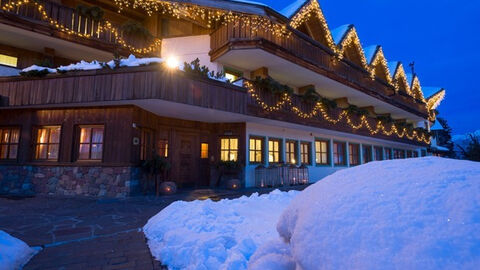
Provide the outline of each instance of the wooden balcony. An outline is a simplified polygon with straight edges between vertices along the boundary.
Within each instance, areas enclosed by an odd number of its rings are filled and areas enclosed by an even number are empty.
[[[425,118],[427,117],[427,112],[425,104],[416,102],[413,97],[403,97],[395,93],[395,89],[391,86],[377,79],[372,80],[369,73],[346,60],[337,61],[329,50],[321,44],[294,30],[290,37],[281,37],[273,35],[270,31],[253,31],[248,25],[241,25],[241,21],[221,26],[211,34],[211,53],[212,61],[233,50],[250,49],[256,48],[261,49],[299,65],[365,93],[378,99]]]
[[[76,9],[66,6],[48,1],[36,0],[36,2],[44,7],[47,17],[59,25],[76,33],[77,34],[69,34],[61,30],[53,25],[42,16],[32,0],[30,3],[14,7],[13,9],[7,10],[0,9],[0,23],[43,34],[68,41],[106,51],[112,52],[116,47],[122,55],[128,55],[128,51],[120,46],[116,45],[115,37],[112,31],[105,29],[98,31],[101,22],[80,15]],[[11,0],[0,0],[0,8],[14,2]],[[142,46],[141,42],[137,42],[128,38],[130,44]],[[118,26],[112,25],[118,29]]]
[[[197,114],[207,113],[205,109],[234,113],[237,117],[235,121],[252,121],[252,117],[256,117],[287,122],[372,137],[414,144],[421,144],[407,139],[401,139],[395,136],[372,135],[364,128],[354,130],[344,121],[332,124],[319,116],[308,119],[299,118],[287,105],[276,112],[267,112],[261,108],[245,88],[205,78],[189,75],[179,71],[172,72],[161,69],[158,65],[140,67],[122,68],[114,70],[104,69],[100,70],[69,72],[65,74],[48,75],[42,78],[8,77],[0,78],[0,110],[5,109],[39,108],[99,106],[113,104],[135,104],[146,100],[176,103],[194,106],[199,108]],[[305,103],[300,96],[294,95],[291,99],[292,104],[307,113],[313,109],[313,104]],[[279,101],[279,97],[268,92],[261,92],[261,99],[272,106]],[[331,115],[340,114],[341,109],[332,109]],[[375,127],[375,118],[370,118],[369,124]],[[220,119],[221,114],[214,114],[215,119]],[[353,117],[352,121],[360,121],[359,117]]]

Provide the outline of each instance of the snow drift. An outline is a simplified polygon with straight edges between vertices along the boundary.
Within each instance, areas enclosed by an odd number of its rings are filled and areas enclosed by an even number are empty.
[[[277,225],[277,230],[282,238],[270,242],[259,248],[249,261],[249,268],[256,269],[476,269],[480,266],[480,163],[431,157],[376,162],[336,172],[301,192],[284,211]]]
[[[249,197],[244,196],[237,199],[214,202],[210,200],[188,202],[182,201],[174,202],[149,220],[144,229],[152,255],[171,269],[246,269],[249,258],[255,251],[257,247],[266,241],[278,239],[278,235],[275,229],[275,225],[282,212],[299,191],[281,192],[277,190],[268,194],[259,196],[256,192]]]
[[[21,269],[38,251],[34,249],[29,247],[26,243],[18,239],[13,237],[4,231],[0,230],[0,270],[6,270]]]

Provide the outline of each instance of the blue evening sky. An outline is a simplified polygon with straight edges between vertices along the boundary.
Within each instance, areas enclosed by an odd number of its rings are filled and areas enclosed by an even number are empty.
[[[440,86],[445,88],[447,92],[446,98],[438,109],[441,117],[446,118],[453,129],[453,134],[462,134],[480,129],[480,75],[479,71],[480,59],[480,1],[462,0],[319,0],[320,4],[331,29],[344,24],[354,24],[361,40],[363,47],[374,44],[382,45],[387,61],[399,60],[403,63],[406,72],[410,72],[409,63],[415,60],[415,70],[423,86]],[[264,3],[279,11],[294,0],[254,0]]]

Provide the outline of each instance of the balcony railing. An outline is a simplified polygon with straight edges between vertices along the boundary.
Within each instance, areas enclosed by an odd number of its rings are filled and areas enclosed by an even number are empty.
[[[240,22],[236,22],[221,26],[211,34],[211,54],[213,59],[217,58],[232,49],[240,49],[248,47],[253,47],[260,48],[317,72],[328,77],[341,82],[377,98],[422,116],[426,116],[427,112],[424,104],[416,103],[413,97],[399,97],[392,86],[386,84],[378,80],[372,80],[369,73],[354,65],[345,61],[338,61],[320,44],[312,40],[300,33],[294,32],[288,37],[280,37],[271,33],[270,31],[254,31],[248,25],[244,25]]]

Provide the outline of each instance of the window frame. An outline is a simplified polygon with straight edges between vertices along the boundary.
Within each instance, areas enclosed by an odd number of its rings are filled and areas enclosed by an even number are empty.
[[[348,166],[347,159],[347,143],[344,141],[333,141],[332,148],[333,146],[332,152],[333,156],[333,160],[332,161],[334,166],[337,167],[344,167]],[[343,146],[343,153],[342,155],[343,159],[343,163],[336,163],[335,151],[338,150],[336,146],[335,148],[335,144],[339,144]]]
[[[200,145],[200,159],[208,159],[209,157],[209,143],[207,142],[201,142]],[[208,146],[206,148],[206,152],[204,152],[203,145],[204,145]],[[205,153],[206,155],[204,156],[203,154]]]
[[[264,164],[265,160],[265,137],[261,136],[254,135],[250,135],[248,141],[248,148],[249,160],[248,158],[249,164]],[[260,146],[260,150],[256,149],[251,150],[251,140],[256,140],[254,141],[260,140],[261,142]],[[256,153],[259,152],[260,152],[260,161],[257,161],[256,158]],[[252,154],[252,150],[254,153],[254,157],[255,161],[251,161]],[[255,146],[257,145],[255,141]]]
[[[314,145],[315,150],[314,154],[315,164],[317,166],[330,166],[331,164],[331,160],[330,154],[331,150],[330,141],[329,139],[317,138],[315,138]],[[326,163],[318,163],[317,160],[317,154],[319,154],[321,158],[321,154],[325,152],[317,152],[317,143],[318,141],[321,149],[321,143],[324,142],[326,143]]]
[[[296,140],[290,139],[286,139],[285,142],[285,162],[288,164],[292,164],[294,165],[299,164],[298,147],[298,141]],[[287,146],[289,144],[290,144],[293,143],[293,152],[290,152]],[[295,158],[295,162],[290,162],[289,159],[290,158],[289,154],[293,154],[294,158]]]
[[[76,161],[79,162],[103,162],[104,156],[106,136],[106,125],[104,124],[80,124],[78,125],[77,126],[77,134],[78,138],[76,144],[77,142]],[[92,132],[94,128],[101,128],[99,127],[103,128],[102,137],[102,143],[94,142],[93,143],[93,139]],[[100,144],[102,146],[101,157],[100,159],[92,159],[92,145],[98,145]],[[89,128],[90,130],[90,139],[89,143],[81,143],[81,132],[82,128]],[[82,144],[88,144],[89,146],[89,158],[87,159],[81,159],[80,156],[80,148]]]
[[[20,147],[22,127],[13,125],[11,126],[0,126],[0,152],[3,145],[6,145],[7,152],[6,154],[6,158],[1,158],[1,155],[0,158],[0,162],[10,162],[17,161],[18,159]],[[18,140],[15,144],[11,142],[12,135],[11,137],[13,129],[14,130],[18,130]],[[9,130],[8,141],[9,142],[3,143],[2,140],[2,136],[3,130]],[[12,146],[16,146],[17,148],[16,154],[14,158],[10,158],[10,153]]]
[[[300,161],[299,159],[301,165],[312,165],[312,143],[308,141],[300,141],[299,145],[300,151],[299,150],[300,159]],[[306,145],[307,147],[307,154],[303,153],[304,147],[302,147]],[[305,154],[307,158],[307,162],[305,162],[303,161]]]
[[[383,147],[381,146],[373,146],[373,149],[374,161],[380,161],[385,160],[384,157],[385,153],[384,155]],[[380,159],[377,159],[377,150],[379,149],[381,154]]]
[[[15,55],[16,56],[12,55],[9,55],[4,53],[0,53],[0,60],[2,56],[5,57],[6,57],[6,59],[10,58],[14,58],[15,60],[15,65],[9,64],[6,62],[0,62],[0,66],[10,67],[12,68],[16,68],[18,67],[18,63],[19,57]]]
[[[363,144],[361,145],[362,149],[362,164],[365,164],[373,161],[372,155],[373,155],[372,149],[372,145]],[[366,153],[365,149],[368,149],[368,151],[366,151],[370,153],[371,154],[367,156]],[[364,159],[366,158],[364,157],[368,157],[368,160]]]
[[[282,155],[283,146],[282,143],[283,139],[274,137],[269,137],[268,139],[267,137],[268,149],[267,153],[268,157],[268,163],[271,164],[279,164],[283,162]],[[271,149],[270,145],[270,141],[279,143],[278,144],[278,150],[276,151]],[[274,154],[273,155],[278,152],[278,161],[270,161],[270,153]]]
[[[32,130],[34,135],[32,136],[33,144],[33,160],[36,162],[58,162],[60,158],[60,151],[62,144],[63,125],[60,125],[50,124],[48,125],[40,125],[34,126]],[[38,140],[38,131],[42,129],[47,129],[48,131],[47,137],[48,139],[47,143],[39,143]],[[50,140],[51,133],[51,129],[55,129],[53,128],[58,128],[60,129],[58,143],[51,143]],[[55,159],[49,159],[48,156],[48,152],[50,145],[57,145],[58,147],[57,154],[57,158]],[[46,154],[46,158],[37,158],[37,147],[40,145],[46,145],[47,150]]]
[[[158,155],[163,158],[168,158],[169,156],[169,139],[167,138],[162,137],[162,138],[155,139],[155,150]],[[160,148],[160,142],[166,142],[162,145],[164,145],[164,147]],[[161,152],[160,149],[162,149],[163,153],[164,154],[159,153]]]
[[[349,163],[350,166],[357,166],[361,164],[361,158],[360,149],[361,145],[358,143],[349,143],[348,147],[349,153],[348,155]],[[355,163],[352,162],[354,156],[352,151],[353,147],[356,147],[356,158],[357,162]]]
[[[150,146],[151,150],[155,150],[155,132],[154,130],[150,128],[143,127],[139,129],[141,133],[140,136],[140,160],[143,161],[147,160],[152,158],[152,151],[148,152],[147,153],[147,148]],[[147,145],[147,144],[145,140],[145,136],[144,136],[146,133],[150,133],[151,137],[150,138],[150,145]]]
[[[223,136],[225,137],[220,137],[219,143],[220,157],[220,161],[229,162],[229,161],[238,162],[239,160],[240,144],[239,146],[240,141],[239,137],[235,136],[229,136],[227,137]],[[236,159],[234,160],[226,160],[222,159],[222,152],[226,152],[228,157],[229,155],[230,157],[231,152],[236,152]],[[223,139],[228,139],[228,149],[224,150],[222,148],[222,140],[225,140]],[[237,148],[236,150],[232,150],[230,140],[237,140]]]
[[[392,160],[393,158],[393,152],[392,148],[386,147],[384,147],[384,160]],[[388,151],[388,155],[387,153]]]

